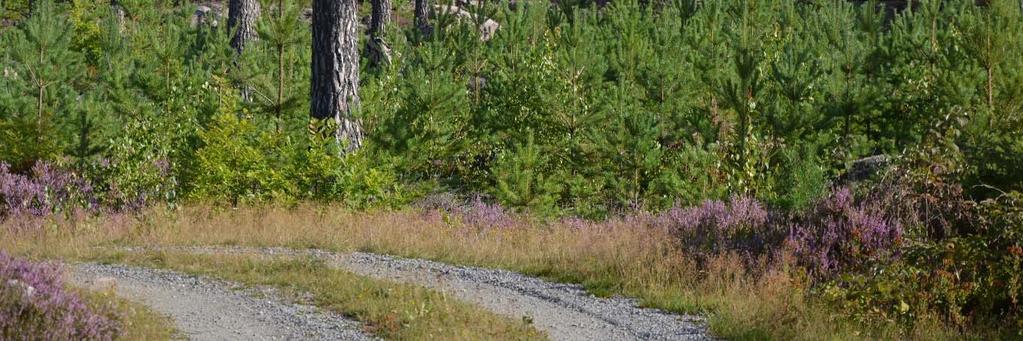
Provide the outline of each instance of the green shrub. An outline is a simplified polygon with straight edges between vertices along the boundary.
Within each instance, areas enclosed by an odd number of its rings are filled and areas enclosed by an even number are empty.
[[[547,162],[540,147],[535,144],[531,136],[524,145],[518,146],[512,151],[501,154],[492,169],[496,184],[492,194],[503,205],[521,210],[527,209],[538,214],[549,214],[555,212],[561,188],[555,180],[558,179],[549,173]]]
[[[195,177],[190,198],[197,200],[207,200],[235,205],[242,203],[255,203],[276,200],[293,200],[296,189],[288,179],[286,161],[282,157],[288,146],[282,137],[259,131],[251,121],[244,119],[239,119],[236,115],[224,113],[217,116],[209,127],[198,134],[204,145],[196,151]]]
[[[960,327],[1000,325],[998,332],[1020,336],[1023,332],[1023,277],[1019,270],[1023,264],[1023,194],[1013,191],[997,199],[983,202],[978,207],[982,227],[979,233],[953,237],[939,241],[910,243],[901,261],[890,264],[880,264],[870,273],[848,273],[818,289],[824,298],[847,311],[858,319],[869,322],[893,322],[910,326],[925,317],[937,316]],[[999,321],[1012,321],[1008,325]]]

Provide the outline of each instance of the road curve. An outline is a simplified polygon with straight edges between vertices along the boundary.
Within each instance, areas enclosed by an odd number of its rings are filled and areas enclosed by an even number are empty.
[[[152,249],[131,249],[136,251],[153,250],[207,254],[255,254],[273,257],[309,256],[323,260],[334,267],[360,275],[429,287],[461,300],[475,304],[500,315],[531,321],[537,329],[544,331],[554,340],[701,340],[712,339],[702,318],[689,315],[677,315],[654,309],[640,308],[635,300],[620,297],[600,298],[589,294],[579,285],[555,283],[508,271],[474,267],[456,266],[428,260],[403,258],[360,252],[340,254],[319,250],[301,250],[285,248],[261,248],[202,246],[198,247],[167,247]]]
[[[247,289],[222,281],[168,271],[120,265],[106,265],[86,263],[68,266],[71,283],[83,287],[112,286],[119,296],[148,306],[160,313],[172,318],[178,331],[191,340],[373,340],[362,332],[360,324],[337,314],[328,313],[311,306],[284,302],[269,290]]]

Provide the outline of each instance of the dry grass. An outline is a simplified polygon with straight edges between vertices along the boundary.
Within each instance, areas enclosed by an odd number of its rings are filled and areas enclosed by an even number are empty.
[[[513,228],[495,229],[466,226],[440,213],[424,213],[413,210],[390,212],[351,212],[338,207],[309,205],[295,208],[266,208],[218,209],[200,206],[185,208],[176,211],[154,210],[137,219],[117,217],[78,223],[79,233],[63,233],[69,228],[52,228],[46,233],[7,239],[0,246],[24,254],[53,254],[44,245],[54,238],[64,240],[61,253],[80,253],[83,247],[105,244],[128,245],[209,245],[282,246],[347,251],[356,250],[430,259],[459,264],[509,269],[561,281],[581,283],[596,294],[622,294],[640,299],[644,305],[674,311],[707,314],[713,332],[720,336],[739,339],[797,339],[810,340],[833,339],[917,338],[933,339],[952,338],[955,334],[936,323],[906,336],[891,325],[868,325],[852,323],[829,308],[806,298],[807,284],[797,273],[784,268],[764,269],[759,276],[749,276],[735,257],[723,256],[713,261],[708,270],[697,271],[665,231],[635,226],[622,222],[611,222],[597,225],[529,224]]]

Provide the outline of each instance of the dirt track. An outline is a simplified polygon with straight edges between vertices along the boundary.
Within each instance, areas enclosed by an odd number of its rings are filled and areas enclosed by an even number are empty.
[[[111,283],[119,296],[147,305],[156,311],[172,318],[179,332],[190,340],[371,340],[372,338],[363,333],[359,324],[340,315],[328,313],[314,307],[290,303],[280,300],[272,291],[253,289],[241,290],[236,286],[226,282],[168,271],[116,265],[80,264],[69,267],[71,282],[80,286],[89,287]]]
[[[475,304],[495,313],[518,319],[528,320],[555,340],[694,340],[711,339],[701,319],[693,316],[680,316],[653,309],[639,308],[634,300],[623,298],[599,298],[585,292],[580,286],[554,283],[508,271],[458,266],[418,259],[409,259],[365,253],[338,254],[317,250],[297,250],[281,248],[196,247],[159,248],[164,252],[180,252],[206,254],[256,254],[269,257],[314,257],[325,261],[332,266],[364,276],[413,284],[435,289],[453,297]],[[146,249],[132,249],[139,252]]]

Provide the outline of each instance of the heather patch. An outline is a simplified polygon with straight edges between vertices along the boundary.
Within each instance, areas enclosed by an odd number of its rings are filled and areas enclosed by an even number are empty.
[[[818,277],[830,276],[843,271],[861,270],[867,265],[889,260],[899,254],[899,249],[903,243],[903,228],[899,218],[890,214],[883,201],[860,198],[856,199],[851,189],[843,187],[837,189],[792,223],[790,233],[786,240],[801,264]]]
[[[11,172],[10,167],[4,163],[0,163],[0,217],[41,217],[56,212],[68,212],[78,209],[95,210],[98,206],[92,187],[88,182],[81,178],[47,163],[39,162],[31,170],[29,175],[24,175]]]
[[[420,200],[416,205],[426,212],[428,218],[438,218],[442,215],[446,217],[456,217],[460,222],[469,226],[480,228],[509,228],[515,226],[522,225],[522,221],[515,216],[499,203],[488,203],[479,195],[474,195],[468,200],[462,200],[450,193],[442,193],[428,196]]]
[[[767,208],[754,198],[743,196],[734,196],[729,201],[709,200],[697,206],[684,208],[677,206],[656,215],[650,216],[651,221],[654,225],[665,229],[677,237],[682,247],[687,253],[696,257],[700,263],[705,263],[710,257],[730,253],[739,254],[748,264],[763,256],[776,252],[783,237],[782,231],[772,224]]]
[[[61,268],[57,264],[43,263],[35,263],[24,259],[14,258],[0,251],[0,313],[0,340],[110,340],[118,336],[122,329],[113,311],[97,311],[87,306],[82,297],[67,289],[63,280]]]

